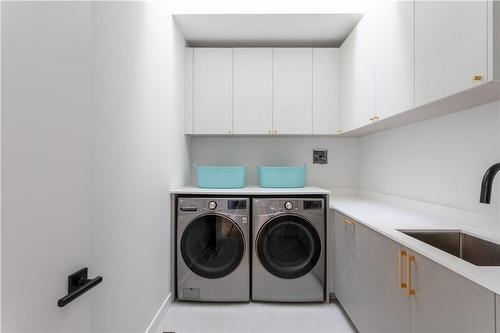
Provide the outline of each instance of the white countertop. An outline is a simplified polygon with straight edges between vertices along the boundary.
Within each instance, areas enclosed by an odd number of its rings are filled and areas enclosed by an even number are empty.
[[[366,191],[346,190],[333,190],[330,199],[330,208],[338,211],[366,226],[386,236],[408,248],[432,260],[494,292],[500,295],[500,267],[494,267],[476,266],[427,244],[397,231],[397,229],[445,229],[460,230],[475,236],[498,243],[500,243],[500,222],[496,216],[484,216],[472,212],[391,196]]]
[[[200,194],[231,195],[329,195],[331,191],[317,187],[291,188],[263,188],[256,186],[248,186],[236,189],[211,189],[201,188],[194,186],[188,186],[173,190],[169,193],[178,195],[181,194]]]

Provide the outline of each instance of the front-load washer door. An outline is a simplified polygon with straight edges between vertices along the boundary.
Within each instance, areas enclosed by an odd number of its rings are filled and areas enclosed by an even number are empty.
[[[259,260],[268,272],[278,277],[286,279],[293,279],[301,277],[311,271],[315,266],[320,258],[321,250],[321,242],[318,233],[313,225],[308,221],[300,216],[290,215],[280,215],[267,222],[260,230],[257,237],[256,248]]]
[[[181,237],[180,249],[182,257],[187,267],[196,274],[204,278],[215,279],[223,277],[234,271],[239,265],[244,255],[245,247],[244,237],[238,225],[233,221],[227,217],[215,214],[209,214],[196,217],[186,228]]]

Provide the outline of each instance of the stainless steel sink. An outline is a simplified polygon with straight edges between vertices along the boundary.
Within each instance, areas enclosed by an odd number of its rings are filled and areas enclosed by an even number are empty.
[[[495,243],[455,230],[397,230],[403,233],[446,252],[478,266],[500,266],[500,244]]]

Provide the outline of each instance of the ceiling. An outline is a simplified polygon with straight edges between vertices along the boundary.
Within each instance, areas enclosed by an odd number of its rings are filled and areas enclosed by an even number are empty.
[[[325,46],[336,47],[340,46],[361,19],[362,14],[339,14],[334,14],[178,14],[174,16],[189,45],[194,46],[243,46]]]

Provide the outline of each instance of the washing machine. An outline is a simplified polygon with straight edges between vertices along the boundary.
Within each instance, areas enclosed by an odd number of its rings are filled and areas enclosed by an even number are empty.
[[[250,198],[219,198],[179,197],[177,202],[176,251],[177,299],[188,301],[211,301],[215,302],[234,301],[249,301],[250,293],[249,237],[250,233]]]
[[[259,301],[292,302],[324,302],[325,288],[325,210],[323,198],[254,198],[252,202],[253,208],[252,300]]]

